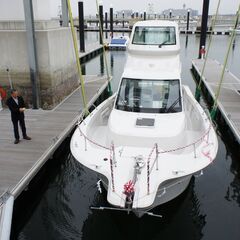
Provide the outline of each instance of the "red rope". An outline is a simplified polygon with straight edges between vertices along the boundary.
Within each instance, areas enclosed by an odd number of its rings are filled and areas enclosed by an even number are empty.
[[[148,196],[150,192],[150,163],[151,155],[152,155],[154,150],[156,146],[155,144],[151,151],[148,157],[147,164],[147,192]]]
[[[203,141],[205,136],[207,136],[209,133],[211,129],[211,124],[209,128],[203,136],[197,140],[196,141],[184,146],[173,149],[161,151],[157,152],[160,154],[164,153],[168,153],[184,149],[194,145],[198,143],[199,142]]]
[[[193,145],[198,143],[199,142],[203,141],[204,137],[209,134],[210,131],[212,126],[210,124],[209,128],[204,135],[199,138],[199,139],[194,142],[184,146],[175,148],[176,149],[171,149],[162,151],[158,151],[159,154],[166,153],[168,153],[184,149],[189,147]],[[96,142],[95,142],[89,138],[81,131],[80,126],[78,126],[80,133],[80,134],[84,136],[88,141],[97,146],[111,151],[111,148],[104,146]],[[155,146],[154,147],[155,149]]]
[[[114,193],[115,191],[114,179],[113,166],[113,160],[112,158],[113,156],[112,157],[113,153],[114,148],[113,150],[113,145],[111,146],[110,155],[110,165],[111,173],[112,185],[112,189]]]
[[[81,131],[80,126],[78,126],[78,128],[80,132],[81,135],[91,143],[99,147],[103,148],[107,150],[110,150],[111,152],[111,148],[107,147],[95,142],[89,138]]]
[[[204,151],[210,144],[207,139],[206,141],[204,137],[204,141],[206,144],[207,145],[203,146],[202,151],[201,151],[204,156],[209,159],[210,163],[214,160],[213,159],[210,155],[210,150]]]

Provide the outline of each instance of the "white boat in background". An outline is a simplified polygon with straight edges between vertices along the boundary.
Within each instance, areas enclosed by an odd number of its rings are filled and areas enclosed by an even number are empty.
[[[121,36],[119,37],[111,38],[109,45],[108,43],[108,48],[111,49],[123,49],[125,50],[129,41],[129,37],[127,36]]]
[[[181,79],[180,45],[179,40],[178,25],[171,21],[146,21],[135,23],[128,47],[128,56],[117,93],[106,100],[84,119],[78,125],[71,139],[71,151],[76,160],[88,168],[96,172],[107,190],[107,200],[115,209],[133,211],[137,216],[141,216],[153,208],[174,199],[186,189],[192,176],[200,172],[215,159],[218,147],[216,134],[208,117],[194,97],[187,86],[182,85]]]

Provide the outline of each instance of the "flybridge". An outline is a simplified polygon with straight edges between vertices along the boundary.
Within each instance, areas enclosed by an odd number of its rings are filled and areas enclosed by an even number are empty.
[[[128,46],[128,50],[130,54],[141,54],[141,53],[145,55],[149,53],[151,55],[174,55],[179,54],[180,50],[179,38],[178,27],[177,23],[170,21],[147,21],[143,21],[136,24],[135,23],[132,33]]]
[[[180,51],[180,46],[178,26],[177,22],[169,21],[162,21],[154,20],[152,21],[142,21],[135,24],[127,48],[128,52],[128,56],[123,75],[124,77],[135,78],[142,78],[144,75],[146,79],[180,79],[181,72]]]

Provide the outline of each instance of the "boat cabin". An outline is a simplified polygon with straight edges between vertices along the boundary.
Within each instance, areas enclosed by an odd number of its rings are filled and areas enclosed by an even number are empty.
[[[177,80],[161,80],[141,79],[123,78],[120,86],[115,106],[115,108],[120,110],[132,112],[155,113],[173,113],[182,111],[182,106],[180,90],[180,81],[176,79]]]
[[[140,21],[134,25],[132,33],[128,47],[129,52],[138,54],[146,51],[150,51],[151,55],[158,53],[166,53],[166,50],[170,54],[172,51],[172,54],[178,54],[180,50],[178,24],[171,21],[160,21],[154,20],[152,21]]]

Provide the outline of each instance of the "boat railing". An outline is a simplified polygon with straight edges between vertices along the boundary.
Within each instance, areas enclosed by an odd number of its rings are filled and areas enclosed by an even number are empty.
[[[213,159],[210,154],[208,147],[211,143],[209,141],[209,135],[212,128],[212,125],[210,121],[210,124],[205,133],[199,138],[195,141],[184,146],[181,146],[176,148],[165,150],[158,150],[158,145],[159,144],[155,143],[149,154],[147,161],[147,193],[149,196],[150,192],[150,176],[153,169],[156,164],[156,170],[160,169],[159,168],[158,165],[160,154],[169,153],[182,150],[188,148],[192,147],[193,149],[194,158],[197,158],[197,154],[196,147],[197,149],[197,144],[205,143],[206,144],[202,146],[201,152],[204,157],[208,158],[211,163],[213,160]],[[150,167],[152,157],[154,153],[155,151],[155,157],[153,162],[151,166]],[[178,170],[174,173],[178,174]]]
[[[196,140],[186,145],[170,149],[164,150],[159,150],[159,147],[157,143],[155,143],[148,156],[147,161],[147,195],[151,194],[150,193],[150,179],[151,173],[154,167],[156,166],[156,171],[160,170],[159,169],[159,159],[161,154],[170,153],[182,150],[188,148],[192,147],[193,149],[194,158],[197,158],[197,144],[205,143],[202,147],[201,152],[204,157],[208,158],[211,163],[213,159],[210,152],[208,148],[211,143],[209,141],[209,136],[210,132],[213,127],[211,121],[209,125],[209,126],[204,134]],[[110,147],[105,146],[92,140],[85,135],[82,131],[80,127],[80,122],[77,127],[79,130],[80,136],[84,137],[85,147],[85,151],[87,151],[87,142],[89,142],[94,145],[109,151],[110,153],[109,161],[110,163],[111,177],[112,191],[115,192],[114,172],[114,168],[116,168],[117,164],[115,152],[115,146],[113,142],[112,141]],[[154,160],[151,166],[151,159],[155,159]],[[154,152],[155,153],[155,157],[153,157]],[[175,174],[178,174],[177,170]],[[108,160],[107,157],[106,160]]]

